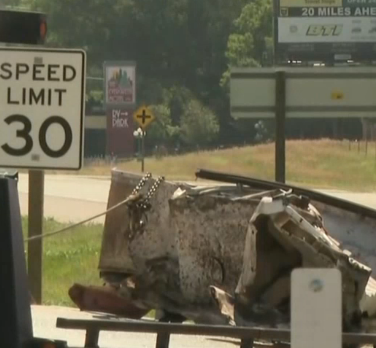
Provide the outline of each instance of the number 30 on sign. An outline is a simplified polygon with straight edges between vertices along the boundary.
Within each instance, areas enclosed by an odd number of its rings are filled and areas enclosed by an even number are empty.
[[[8,167],[38,169],[55,169],[78,170],[82,167],[83,147],[86,56],[84,51],[78,50],[23,49],[6,47],[0,49],[0,167]]]

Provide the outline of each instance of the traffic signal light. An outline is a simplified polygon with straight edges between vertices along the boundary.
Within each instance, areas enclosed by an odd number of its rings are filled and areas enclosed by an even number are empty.
[[[13,10],[0,10],[0,43],[28,44],[32,45],[43,44],[47,33],[47,27],[46,16],[44,13]]]

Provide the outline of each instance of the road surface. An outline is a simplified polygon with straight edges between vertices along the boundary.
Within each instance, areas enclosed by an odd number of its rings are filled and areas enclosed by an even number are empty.
[[[105,211],[107,207],[107,202],[110,185],[110,178],[98,178],[70,175],[45,175],[45,200],[44,211],[46,217],[53,217],[58,220],[67,222],[68,221],[76,222]],[[324,193],[355,202],[376,209],[376,193],[357,193],[334,190],[318,190]],[[27,215],[28,209],[28,174],[20,174],[19,189],[19,194],[22,215]],[[97,222],[104,222],[104,216],[95,220]]]
[[[110,184],[110,180],[105,178],[93,179],[79,176],[61,175],[45,175],[44,202],[44,213],[45,217],[53,217],[58,220],[64,222],[77,222],[105,211],[107,207],[107,202]],[[18,187],[21,212],[22,215],[28,215],[28,174],[20,174]],[[93,222],[104,222],[104,217],[100,217]]]

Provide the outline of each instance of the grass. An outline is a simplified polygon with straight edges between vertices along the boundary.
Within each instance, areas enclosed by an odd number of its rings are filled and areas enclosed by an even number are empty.
[[[352,143],[349,150],[349,141],[338,141],[323,139],[314,141],[304,140],[286,141],[286,176],[287,182],[311,187],[328,188],[335,188],[358,191],[374,191],[376,187],[376,168],[375,143],[369,143],[367,154],[366,154],[364,141],[358,149],[358,144]],[[145,164],[145,170],[152,172],[154,176],[162,175],[171,180],[195,180],[195,171],[199,168],[230,172],[265,179],[274,180],[274,143],[261,145],[235,148],[222,150],[197,152],[179,156],[171,156],[161,159],[147,158]],[[85,166],[79,173],[85,175],[109,176],[114,165],[101,161],[97,161]],[[116,168],[132,172],[140,172],[140,162],[134,160],[116,163]]]
[[[68,289],[76,282],[86,285],[101,285],[102,283],[99,277],[98,266],[103,227],[101,224],[89,224],[83,226],[77,227],[71,231],[53,236],[44,240],[43,249],[43,285],[42,300],[44,305],[75,306],[68,296]],[[52,232],[68,225],[64,223],[60,223],[53,219],[49,218],[44,220],[44,232]],[[28,226],[28,218],[23,216],[22,220],[24,235],[26,237]]]

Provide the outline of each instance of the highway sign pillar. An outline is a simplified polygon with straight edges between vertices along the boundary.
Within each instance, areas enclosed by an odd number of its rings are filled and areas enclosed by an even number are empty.
[[[286,112],[285,108],[286,100],[286,90],[285,71],[276,71],[275,94],[276,105],[275,116],[275,179],[278,182],[285,183],[286,174],[285,173],[285,156],[285,126]]]
[[[136,110],[137,111],[133,114],[133,118],[136,123],[140,126],[141,132],[141,171],[144,172],[145,168],[145,140],[146,134],[145,130],[155,119],[155,117],[151,110],[145,106],[143,106]]]
[[[0,47],[0,98],[1,102],[0,117],[0,167],[20,168],[30,170],[29,179],[29,236],[41,235],[43,228],[43,170],[49,169],[56,170],[78,170],[82,168],[83,153],[86,53],[81,50],[38,49],[30,48]],[[30,241],[29,247],[28,264],[31,293],[39,304],[42,300],[42,241]]]

